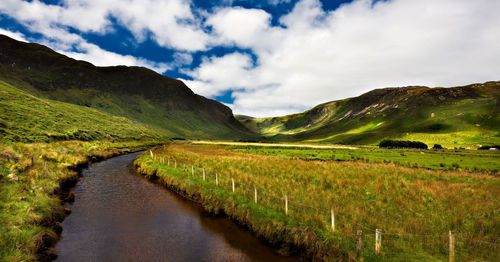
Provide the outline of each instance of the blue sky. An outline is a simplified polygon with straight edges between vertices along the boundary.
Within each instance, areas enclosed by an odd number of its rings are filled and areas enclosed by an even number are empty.
[[[272,116],[299,112],[323,102],[359,95],[374,88],[412,85],[449,86],[496,80],[500,71],[500,19],[496,13],[500,8],[500,1],[490,0],[391,0],[383,1],[361,0],[352,1],[288,0],[234,1],[228,0],[209,1],[197,0],[45,0],[41,1],[1,0],[0,5],[0,32],[20,40],[40,43],[76,59],[86,60],[100,66],[121,65],[145,66],[165,75],[183,80],[195,92],[220,101],[231,107],[235,113],[257,116]]]

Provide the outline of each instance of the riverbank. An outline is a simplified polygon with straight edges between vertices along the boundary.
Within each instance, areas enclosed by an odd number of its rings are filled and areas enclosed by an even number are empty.
[[[52,250],[59,237],[62,229],[60,223],[70,211],[64,208],[61,202],[74,200],[74,196],[69,189],[78,182],[79,171],[90,163],[95,162],[126,153],[142,150],[166,142],[152,141],[108,142],[99,141],[95,142],[66,141],[62,142],[25,144],[20,143],[4,144],[0,145],[0,257],[2,261],[28,261],[32,260],[49,261],[56,257]]]
[[[343,161],[317,161],[294,159],[286,159],[232,151],[230,146],[210,145],[194,145],[186,143],[173,143],[168,146],[155,148],[151,154],[147,152],[134,161],[138,171],[148,177],[157,180],[183,195],[200,203],[208,211],[214,214],[222,213],[248,228],[258,236],[277,246],[282,245],[303,254],[311,260],[353,260],[360,256],[367,261],[446,261],[449,256],[449,231],[454,232],[456,257],[461,260],[474,260],[497,261],[498,253],[497,238],[500,231],[497,214],[499,210],[500,178],[488,174],[453,171],[434,171],[422,168],[411,168],[389,163],[374,163]],[[375,248],[376,239],[381,239],[379,249]],[[335,214],[335,227],[332,220],[333,210]]]
[[[184,197],[198,203],[208,212],[213,215],[221,215],[226,216],[253,233],[260,239],[277,250],[282,255],[298,255],[303,257],[307,260],[320,261],[355,261],[353,255],[343,251],[339,245],[338,234],[329,234],[328,230],[320,232],[306,226],[302,222],[275,209],[267,208],[242,195],[234,194],[226,189],[211,184],[205,183],[202,177],[193,177],[186,174],[190,172],[190,166],[183,170],[180,169],[181,162],[177,162],[179,169],[174,167],[173,161],[169,167],[162,153],[156,158],[151,158],[148,151],[134,160],[134,166],[139,173],[152,180],[159,182],[171,190]]]

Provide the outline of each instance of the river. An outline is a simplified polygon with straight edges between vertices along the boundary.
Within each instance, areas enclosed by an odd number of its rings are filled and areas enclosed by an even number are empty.
[[[136,174],[133,169],[132,162],[141,153],[135,153],[116,157],[91,165],[82,171],[82,177],[75,187],[75,202],[67,205],[73,212],[62,222],[63,230],[61,239],[56,246],[57,261],[279,261],[298,261],[298,257],[282,257],[275,254],[275,250],[263,244],[249,232],[241,228],[227,218],[218,218],[207,215],[198,204],[184,199],[163,187]]]

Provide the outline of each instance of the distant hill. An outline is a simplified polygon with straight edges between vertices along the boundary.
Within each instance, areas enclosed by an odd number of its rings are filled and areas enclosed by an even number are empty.
[[[325,103],[303,113],[271,118],[253,118],[246,116],[237,117],[241,122],[250,129],[263,135],[269,140],[278,141],[292,141],[325,142],[345,144],[374,144],[385,138],[423,141],[432,146],[435,142],[449,147],[466,146],[476,146],[480,144],[500,144],[500,120],[499,116],[500,108],[500,82],[486,82],[488,83],[449,88],[433,88],[417,86],[396,88],[386,88],[373,90],[358,97]]]
[[[170,137],[198,138],[237,139],[251,135],[249,130],[235,119],[230,108],[216,101],[198,95],[192,92],[182,81],[167,77],[145,68],[120,66],[108,67],[97,67],[87,62],[75,60],[57,53],[46,47],[38,44],[19,42],[0,34],[0,80],[37,97],[55,100],[97,109],[118,116],[123,116],[150,126],[163,129]]]

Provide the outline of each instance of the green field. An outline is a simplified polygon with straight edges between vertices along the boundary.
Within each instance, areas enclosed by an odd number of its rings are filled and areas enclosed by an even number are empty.
[[[421,150],[399,149],[386,149],[359,147],[359,149],[325,149],[303,148],[264,147],[250,146],[232,146],[230,150],[238,152],[263,155],[288,159],[321,160],[327,161],[331,160],[342,161],[358,161],[380,163],[392,163],[405,166],[414,167],[423,167],[438,170],[463,170],[473,172],[489,172],[496,175],[500,170],[500,151],[476,150]]]
[[[152,150],[154,158],[148,152],[137,159],[135,163],[139,172],[156,179],[181,193],[201,203],[205,209],[215,213],[225,213],[273,244],[289,245],[307,255],[308,259],[325,260],[341,260],[354,259],[356,255],[356,232],[362,230],[363,249],[361,255],[367,261],[444,261],[448,259],[448,234],[450,230],[455,231],[457,256],[458,261],[482,260],[495,261],[499,260],[500,211],[500,178],[488,174],[451,171],[437,171],[391,164],[356,161],[344,161],[304,160],[308,150],[265,148],[260,153],[281,150],[287,154],[283,157],[267,156],[259,154],[242,152],[234,147],[215,145],[174,144]],[[374,251],[375,229],[382,230],[382,254],[376,255]],[[335,210],[335,232],[331,232],[331,208]],[[288,214],[285,214],[285,195],[288,200]],[[254,202],[255,188],[258,192],[258,204]],[[202,168],[206,169],[206,180],[202,179]],[[231,192],[233,178],[235,182],[235,193]],[[294,152],[299,152],[298,156],[292,156]]]

